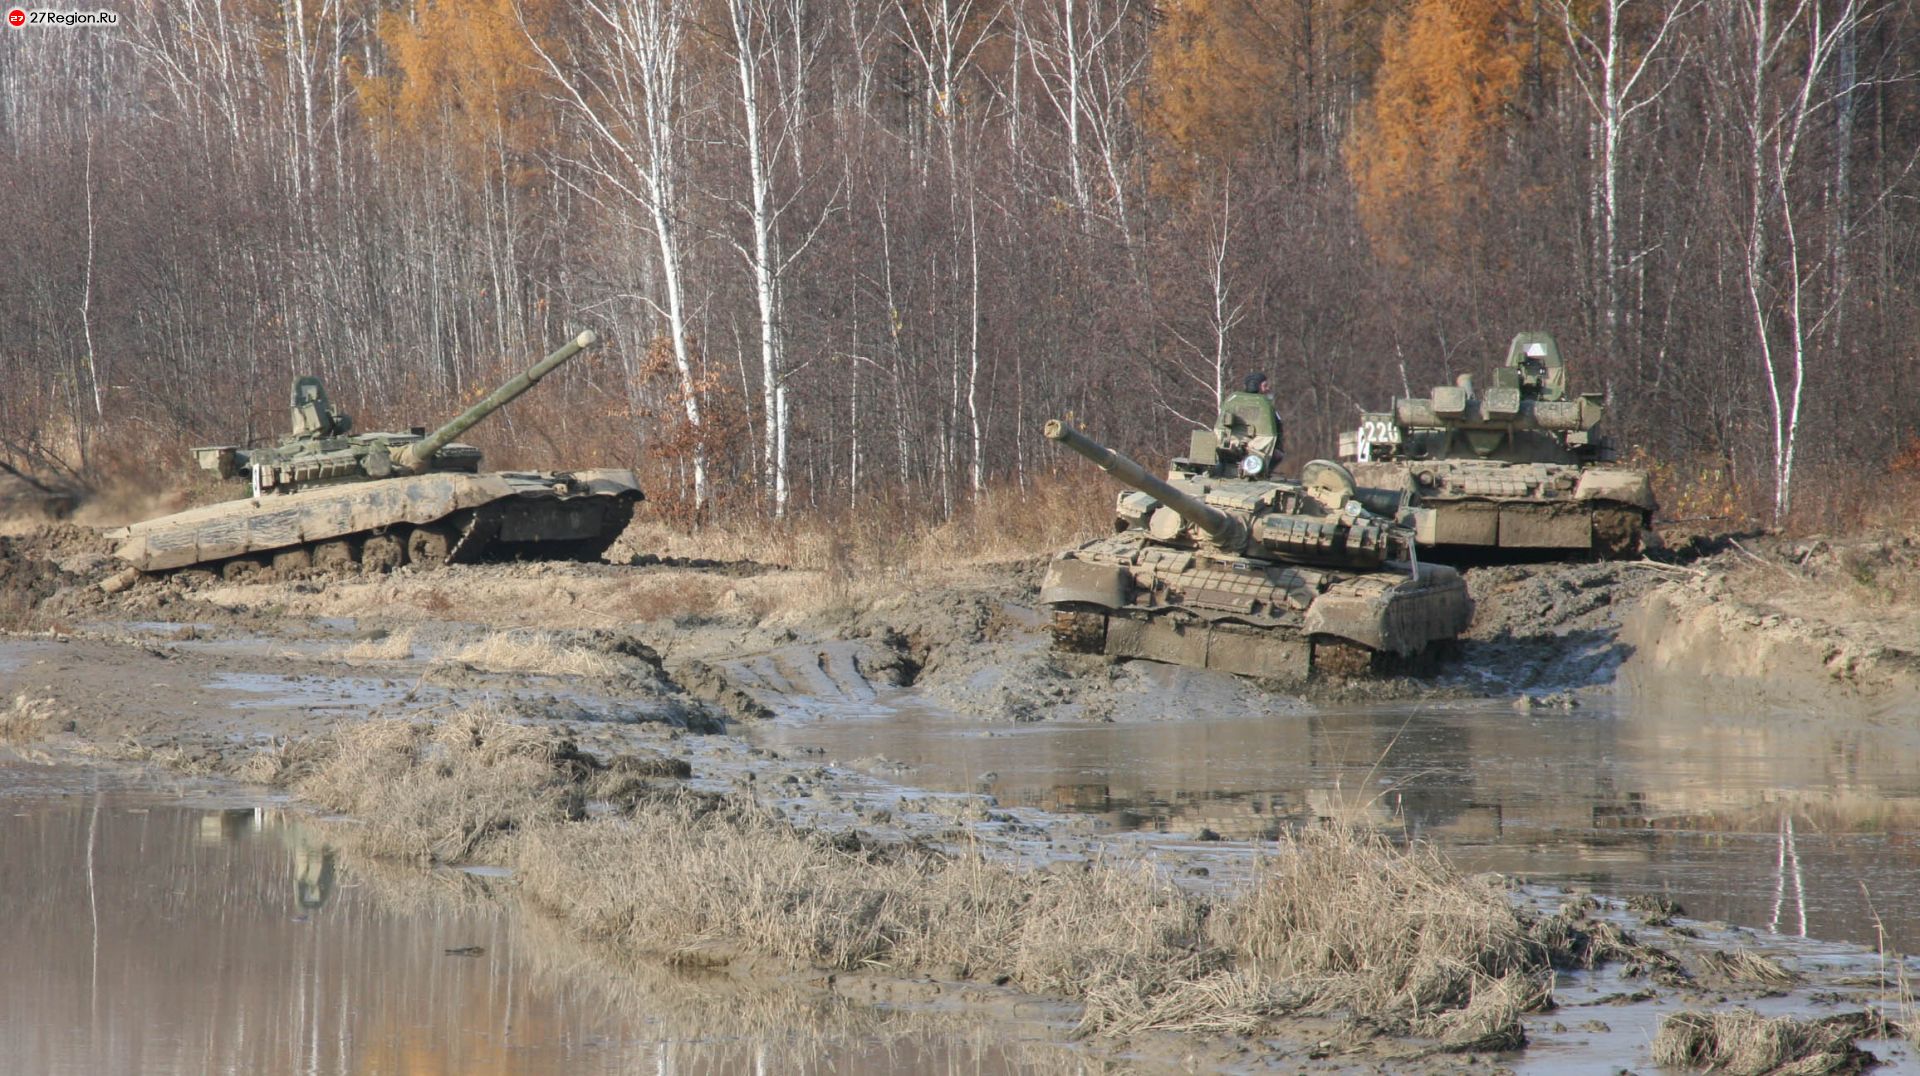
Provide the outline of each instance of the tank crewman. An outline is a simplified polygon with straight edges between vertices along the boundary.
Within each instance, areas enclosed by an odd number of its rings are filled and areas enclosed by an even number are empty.
[[[1284,458],[1284,430],[1270,395],[1270,381],[1265,373],[1253,372],[1246,375],[1242,390],[1230,394],[1222,404],[1218,421],[1223,443],[1228,439],[1240,441],[1247,451],[1258,455],[1268,463],[1267,470]]]

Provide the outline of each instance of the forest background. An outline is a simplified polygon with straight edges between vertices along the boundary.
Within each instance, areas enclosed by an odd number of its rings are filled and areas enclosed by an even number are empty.
[[[471,436],[499,465],[638,465],[656,511],[687,517],[758,519],[811,507],[953,518],[993,491],[1090,480],[1037,435],[1058,414],[1152,463],[1174,454],[1247,370],[1271,375],[1294,463],[1331,453],[1360,411],[1497,364],[1515,331],[1549,329],[1573,364],[1575,389],[1605,393],[1611,431],[1657,473],[1668,518],[1733,515],[1807,524],[1855,517],[1895,480],[1920,481],[1920,5],[1901,0],[202,0],[124,3],[114,27],[0,27],[0,464],[46,483],[177,482],[192,444],[272,440],[284,427],[288,379],[312,371],[365,430],[437,422],[585,326],[610,340]]]

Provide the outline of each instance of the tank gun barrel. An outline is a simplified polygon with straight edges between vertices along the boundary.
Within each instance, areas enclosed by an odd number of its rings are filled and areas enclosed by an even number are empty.
[[[1550,401],[1520,399],[1509,409],[1491,407],[1484,397],[1469,397],[1446,402],[1458,405],[1443,412],[1434,397],[1422,398],[1402,398],[1395,401],[1395,418],[1400,425],[1411,428],[1512,429],[1531,429],[1549,432],[1576,432],[1591,429],[1600,422],[1604,409],[1597,399],[1582,397],[1570,400]]]
[[[585,330],[527,370],[499,387],[488,396],[417,442],[407,445],[395,454],[394,462],[399,469],[408,471],[422,468],[443,448],[470,428],[521,395],[554,369],[600,341],[592,330]]]
[[[1060,443],[1092,462],[1120,482],[1151,496],[1177,513],[1189,523],[1203,531],[1215,542],[1231,545],[1245,538],[1241,528],[1233,517],[1146,471],[1139,463],[1112,449],[1093,441],[1062,420],[1047,421],[1044,430],[1045,437]]]

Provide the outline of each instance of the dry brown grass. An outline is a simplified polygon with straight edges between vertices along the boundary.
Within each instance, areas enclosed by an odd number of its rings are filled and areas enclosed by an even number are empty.
[[[332,757],[332,744],[323,745],[313,739],[277,740],[265,747],[254,750],[232,765],[226,774],[235,780],[251,784],[281,787],[290,785],[310,774],[322,757]]]
[[[583,647],[566,643],[550,632],[527,629],[515,629],[490,634],[443,659],[492,671],[533,673],[561,676],[601,677],[614,675],[622,671],[621,663],[608,655]]]
[[[1853,1044],[1859,1028],[1854,1022],[1802,1020],[1788,1017],[1768,1018],[1743,1008],[1717,1012],[1680,1012],[1663,1020],[1651,1048],[1656,1065],[1725,1072],[1731,1076],[1811,1076],[1862,1071],[1871,1064],[1871,1057]]]
[[[1101,864],[1058,872],[1018,871],[971,856],[849,849],[793,828],[748,803],[681,801],[619,821],[545,828],[517,846],[516,869],[525,892],[587,933],[634,951],[670,957],[740,951],[833,968],[883,967],[903,974],[936,969],[1085,1001],[1082,1031],[1115,1034],[1149,1030],[1252,1032],[1277,1015],[1344,1011],[1363,1014],[1382,1026],[1429,1035],[1463,1048],[1518,1035],[1518,1014],[1542,1001],[1547,956],[1527,943],[1523,925],[1498,895],[1438,873],[1437,861],[1423,856],[1408,874],[1397,851],[1349,831],[1315,831],[1274,858],[1335,862],[1287,869],[1219,905],[1180,891],[1140,863]],[[1308,875],[1345,879],[1347,894],[1294,888]],[[1415,920],[1431,930],[1427,940],[1385,936]],[[1382,904],[1411,903],[1406,917],[1381,922]],[[1460,888],[1454,897],[1435,896],[1451,884]]]
[[[781,975],[693,975],[661,961],[636,960],[594,939],[578,936],[565,921],[541,915],[512,915],[504,920],[517,975],[528,975],[543,992],[569,997],[568,1004],[593,1013],[601,1006],[628,1023],[649,1027],[655,1036],[713,1046],[700,1054],[699,1071],[812,1072],[829,1051],[858,1042],[870,1056],[886,1058],[889,1044],[900,1042],[908,1060],[927,1037],[960,1037],[988,1043],[1021,1074],[1086,1076],[1090,1064],[1086,1050],[1057,1042],[1043,1014],[1030,1024],[1002,1009],[983,1011],[965,1006],[851,1004],[845,995],[796,988],[795,978]],[[342,874],[371,892],[381,909],[443,915],[448,905],[490,906],[498,899],[498,889],[460,872],[424,871],[352,853],[342,846],[355,840],[352,824],[320,823],[292,814],[293,823],[335,850]],[[950,996],[939,987],[907,987],[896,998]],[[713,1043],[715,1027],[726,1028],[726,1043]]]
[[[1702,977],[1738,986],[1748,986],[1766,989],[1783,989],[1791,986],[1799,980],[1796,974],[1775,960],[1750,950],[1740,949],[1727,952],[1708,950],[1697,955]]]
[[[1310,1012],[1348,1011],[1388,1025],[1408,1018],[1420,1022],[1420,1032],[1452,1042],[1463,1029],[1485,1028],[1496,1013],[1505,1015],[1501,1033],[1518,1036],[1518,1013],[1538,1006],[1547,996],[1548,952],[1536,942],[1501,890],[1460,877],[1431,849],[1398,850],[1377,834],[1357,828],[1332,826],[1305,830],[1282,841],[1278,852],[1264,861],[1251,896],[1214,921],[1215,937],[1280,981],[1312,984],[1300,1001]],[[1463,1046],[1494,1032],[1460,1039]]]
[[[64,714],[52,698],[35,698],[25,695],[15,695],[7,709],[0,711],[0,742],[23,744],[40,740],[52,731],[56,722]]]
[[[465,711],[437,724],[404,720],[377,720],[343,728],[315,772],[296,785],[300,792],[328,808],[353,815],[363,823],[362,843],[369,854],[426,862],[458,861],[495,852],[492,841],[520,824],[568,813],[568,785],[556,765],[559,742],[546,732],[500,720],[481,711]]]
[[[949,519],[939,519],[940,498],[936,492],[894,490],[852,506],[840,505],[796,512],[784,520],[770,521],[758,512],[743,513],[694,528],[643,516],[621,540],[627,552],[726,562],[755,561],[824,572],[842,578],[889,567],[921,569],[947,564],[976,564],[1040,556],[1106,532],[1117,487],[1089,467],[1087,473],[1065,470],[1034,475],[1024,486],[1009,482],[997,483],[972,498],[963,498]]]
[[[1498,890],[1459,878],[1431,853],[1406,853],[1350,828],[1313,829],[1282,843],[1265,861],[1258,881],[1243,892],[1205,897],[1181,890],[1144,862],[1096,863],[1049,871],[1016,870],[971,852],[950,855],[915,846],[881,846],[798,828],[747,798],[713,796],[631,779],[614,791],[620,768],[587,764],[552,732],[469,711],[438,723],[375,721],[345,730],[300,791],[360,820],[358,844],[372,854],[428,861],[488,860],[512,865],[520,891],[568,923],[575,934],[624,952],[697,965],[767,957],[794,965],[992,981],[1085,1001],[1083,1031],[1119,1035],[1147,1029],[1248,1032],[1283,1014],[1351,1013],[1390,1031],[1435,1037],[1453,1048],[1477,1048],[1517,1041],[1519,1013],[1542,1003],[1550,957]],[[609,798],[626,810],[587,817],[586,802]]]
[[[414,633],[411,628],[388,634],[381,638],[362,641],[344,649],[339,656],[348,663],[405,661],[411,658],[414,644]]]

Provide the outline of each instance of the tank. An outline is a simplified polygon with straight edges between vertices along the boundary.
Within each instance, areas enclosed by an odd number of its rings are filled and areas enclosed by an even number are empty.
[[[1364,413],[1356,432],[1341,435],[1339,453],[1361,485],[1393,492],[1407,503],[1435,510],[1435,550],[1444,557],[1467,551],[1511,551],[1540,556],[1591,555],[1616,559],[1637,555],[1656,504],[1647,472],[1613,464],[1617,456],[1611,441],[1595,430],[1605,414],[1599,394],[1568,395],[1568,371],[1553,336],[1544,332],[1522,332],[1513,339],[1505,364],[1493,372],[1490,384],[1476,387],[1471,375],[1462,375],[1454,385],[1438,387],[1426,398],[1398,398],[1391,412]]]
[[[1469,624],[1473,605],[1458,571],[1419,559],[1417,533],[1431,515],[1361,491],[1341,464],[1317,459],[1304,465],[1300,482],[1271,477],[1270,462],[1230,428],[1195,431],[1194,453],[1176,461],[1168,479],[1160,479],[1135,462],[1057,420],[1046,423],[1045,436],[1090,460],[1129,489],[1117,498],[1115,534],[1056,555],[1045,573],[1039,601],[1051,611],[1055,646],[1072,651],[1145,659],[1291,682],[1319,674],[1349,676],[1391,670],[1457,638]]]
[[[625,528],[642,493],[632,470],[600,469],[565,472],[481,472],[481,451],[454,439],[525,392],[554,369],[599,342],[594,332],[585,331],[450,421],[430,432],[418,427],[406,433],[353,433],[351,418],[331,403],[318,377],[296,378],[291,395],[292,432],[273,447],[206,446],[193,450],[200,465],[226,479],[250,482],[250,496],[153,519],[112,532],[117,557],[145,573],[194,568],[217,570],[230,579],[267,571],[285,573],[304,569],[385,571],[408,564],[423,568],[496,559],[597,559]]]

